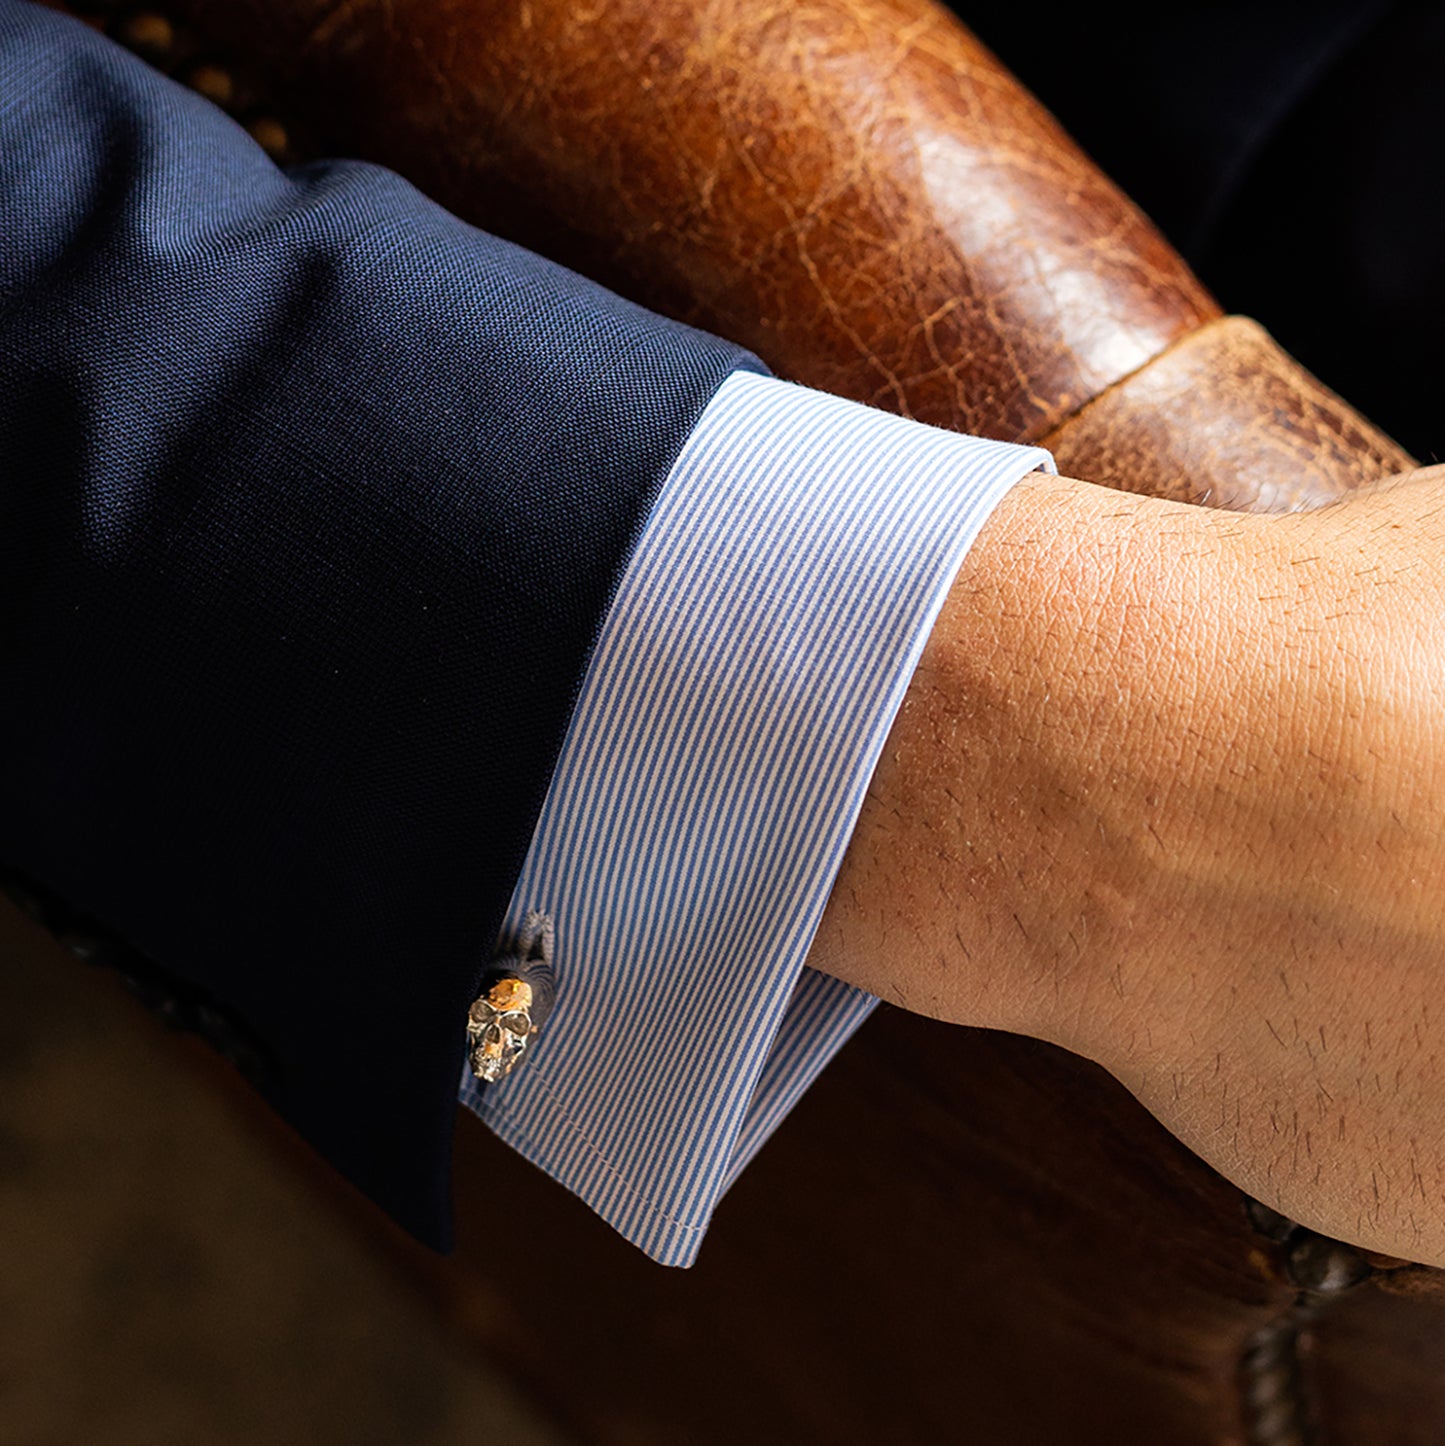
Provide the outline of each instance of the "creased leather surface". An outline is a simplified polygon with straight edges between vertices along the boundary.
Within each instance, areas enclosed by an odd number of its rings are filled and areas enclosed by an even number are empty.
[[[781,374],[943,425],[1008,438],[1034,438],[1217,311],[1179,257],[992,58],[940,9],[885,0],[830,4],[683,3],[575,4],[568,0],[420,0],[283,7],[188,0],[183,8],[290,80],[291,101],[304,107],[312,145],[343,145],[393,165],[458,212],[610,281],[632,297],[751,346]]]
[[[781,375],[941,425],[1009,439],[1059,441],[1071,472],[1112,485],[1246,506],[1310,505],[1410,464],[1407,456],[1267,348],[1238,345],[1195,360],[1203,394],[1188,406],[1175,356],[1157,383],[1137,382],[1067,436],[1058,427],[1219,313],[1173,249],[974,38],[927,0],[833,0],[829,3],[573,3],[569,0],[226,0],[176,0],[175,8],[272,79],[308,150],[349,150],[392,165],[462,215],[602,279],[638,300],[750,346]],[[1280,419],[1295,441],[1245,456],[1238,442]],[[1146,437],[1131,420],[1155,411]]]
[[[1089,478],[1104,477],[1123,489],[1234,510],[1289,511],[1321,504],[1358,483],[1404,470],[1414,465],[1406,453],[1284,353],[1259,325],[1243,317],[1228,317],[1198,329],[1148,365],[1097,398],[1040,441],[1053,452],[1062,473]]]

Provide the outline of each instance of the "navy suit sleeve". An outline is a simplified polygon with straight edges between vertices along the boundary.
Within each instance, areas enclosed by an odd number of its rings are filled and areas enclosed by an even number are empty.
[[[229,119],[76,23],[16,0],[0,0],[0,862],[119,937],[260,1046],[262,1090],[325,1155],[417,1235],[443,1246],[449,1233],[448,1163],[466,1012],[523,857],[598,625],[650,503],[711,395],[748,354],[634,307],[563,270],[457,222],[389,172],[346,161],[279,171]]]

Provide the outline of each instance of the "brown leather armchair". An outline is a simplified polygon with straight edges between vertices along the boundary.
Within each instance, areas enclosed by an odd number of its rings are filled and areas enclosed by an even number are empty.
[[[392,165],[459,214],[592,274],[638,300],[749,345],[782,375],[950,427],[1048,445],[1069,474],[1212,505],[1269,510],[1314,505],[1412,464],[1404,452],[1290,360],[1256,324],[1221,312],[1161,237],[978,43],[929,0],[570,4],[567,0],[167,1],[165,14],[104,8],[116,34],[236,110],[278,154],[355,153]],[[1188,1152],[1103,1071],[1049,1044],[883,1012],[837,1061],[726,1201],[695,1271],[660,1271],[465,1120],[459,1146],[461,1250],[455,1262],[434,1263],[376,1223],[459,1320],[588,1441],[1111,1443],[1425,1443],[1445,1433],[1441,1273],[1326,1241],[1256,1205]],[[495,1251],[520,1219],[535,1249]]]

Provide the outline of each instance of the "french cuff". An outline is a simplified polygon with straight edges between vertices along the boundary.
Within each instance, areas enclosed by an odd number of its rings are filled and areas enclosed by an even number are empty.
[[[537,910],[555,925],[556,1005],[520,1067],[493,1085],[464,1076],[461,1097],[494,1131],[593,1207],[624,1236],[663,1264],[691,1265],[720,1195],[876,1001],[803,965],[881,750],[932,627],[969,546],[1000,497],[1027,472],[1055,469],[1047,452],[939,430],[767,377],[735,372],[714,397],[665,482],[603,624],[503,931],[502,950]]]

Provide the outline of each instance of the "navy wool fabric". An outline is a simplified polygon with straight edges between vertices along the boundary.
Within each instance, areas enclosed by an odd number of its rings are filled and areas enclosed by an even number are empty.
[[[263,1088],[293,1125],[408,1228],[437,1246],[449,1238],[449,1155],[466,1011],[514,884],[600,620],[651,502],[708,399],[748,354],[629,305],[568,272],[459,223],[386,171],[345,161],[280,171],[227,118],[76,23],[15,0],[0,0],[0,857],[232,1012],[264,1045],[273,1063]]]

